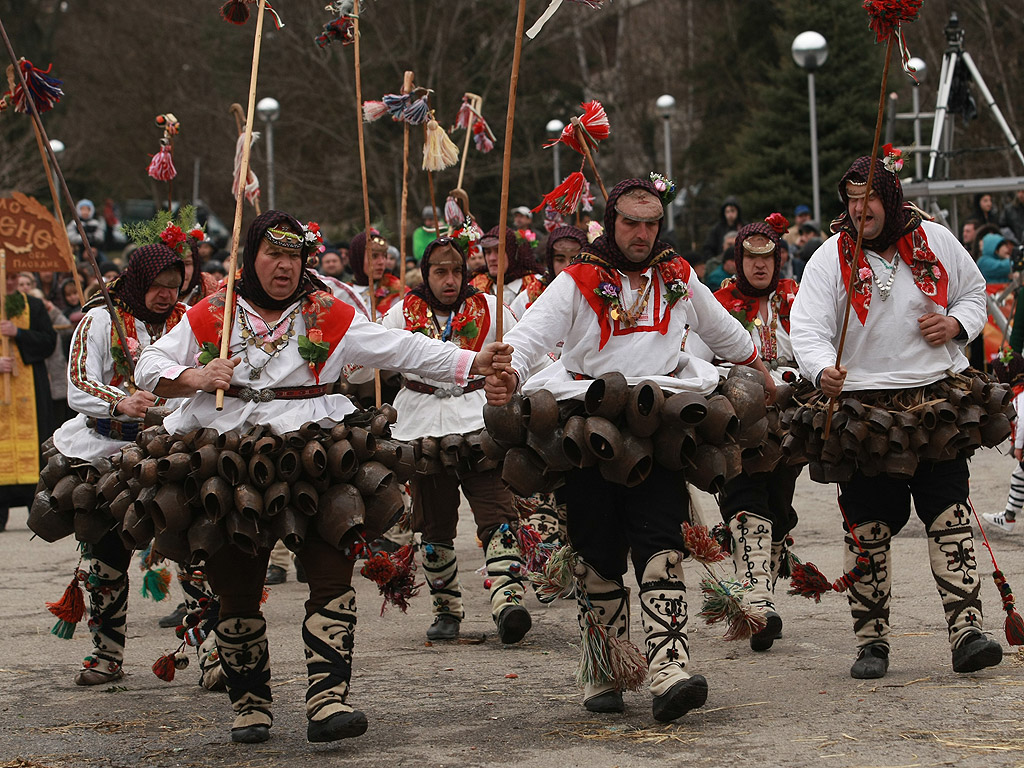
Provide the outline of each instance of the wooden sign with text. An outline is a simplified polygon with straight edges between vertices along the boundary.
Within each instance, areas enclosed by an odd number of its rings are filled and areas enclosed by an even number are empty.
[[[0,198],[0,247],[6,251],[8,273],[22,271],[50,271],[67,272],[73,269],[73,259],[66,233],[62,231],[52,214],[35,199],[15,191],[10,198]]]

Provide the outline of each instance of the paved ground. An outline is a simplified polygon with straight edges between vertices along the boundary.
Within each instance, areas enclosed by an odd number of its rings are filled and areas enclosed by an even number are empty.
[[[529,599],[535,628],[518,647],[501,647],[494,634],[482,577],[472,572],[483,563],[467,523],[458,542],[468,611],[465,628],[489,633],[484,644],[425,647],[423,632],[429,623],[427,595],[418,596],[407,616],[391,610],[381,618],[374,586],[359,578],[360,615],[351,702],[366,712],[371,724],[365,737],[327,746],[306,743],[303,704],[305,677],[299,634],[305,586],[291,581],[274,589],[265,608],[270,626],[275,720],[272,740],[260,746],[233,745],[229,738],[230,711],[226,695],[200,690],[192,667],[167,684],[150,673],[151,662],[175,645],[172,632],[156,628],[156,620],[173,605],[144,600],[133,586],[125,680],[114,688],[79,689],[71,676],[88,647],[84,626],[71,642],[52,637],[44,601],[59,598],[77,558],[71,539],[51,545],[30,538],[21,509],[0,539],[4,578],[0,593],[0,768],[227,766],[542,766],[546,768],[668,765],[749,766],[1024,766],[1024,657],[1009,649],[1002,665],[971,676],[953,674],[940,604],[928,569],[923,527],[915,520],[896,541],[892,667],[884,681],[854,681],[847,676],[853,653],[851,623],[845,598],[829,595],[820,604],[783,594],[779,599],[786,630],[771,652],[754,655],[745,644],[722,641],[722,629],[691,622],[692,667],[707,676],[711,692],[706,706],[667,726],[654,723],[647,691],[627,694],[625,715],[597,717],[583,710],[572,680],[577,634],[574,603],[565,600],[546,608]],[[841,549],[834,487],[815,485],[802,476],[798,489],[797,551],[833,577],[841,571]],[[973,460],[973,499],[979,511],[1002,508],[1013,460],[986,450]],[[1024,597],[1024,535],[1001,537],[993,539],[1000,565]],[[986,550],[977,547],[990,630],[1002,640],[1002,616]],[[699,577],[696,565],[687,572],[693,586]]]

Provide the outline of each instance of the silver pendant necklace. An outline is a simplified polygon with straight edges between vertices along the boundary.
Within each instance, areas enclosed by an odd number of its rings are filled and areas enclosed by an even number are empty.
[[[872,263],[869,259],[869,265],[874,283],[878,287],[880,299],[885,302],[889,297],[892,287],[899,265],[899,259],[895,257],[891,265],[880,257],[876,256],[889,274],[887,280],[883,283],[878,279]]]

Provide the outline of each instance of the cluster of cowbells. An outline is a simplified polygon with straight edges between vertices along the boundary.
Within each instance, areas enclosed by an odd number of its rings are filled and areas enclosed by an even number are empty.
[[[817,482],[842,482],[850,480],[856,470],[868,476],[885,475],[906,479],[913,476],[921,460],[940,461],[969,457],[978,447],[996,447],[1009,436],[1014,415],[1011,389],[1006,385],[989,381],[983,374],[971,373],[938,382],[910,393],[868,392],[841,396],[834,413],[827,440],[824,435],[828,401],[820,396],[815,402],[791,407],[783,413],[782,423],[789,430],[781,445],[787,462],[793,464],[809,463],[809,475]]]
[[[441,437],[423,437],[410,440],[417,457],[416,470],[421,475],[450,474],[460,476],[470,473],[497,469],[499,462],[485,454],[483,448],[483,429],[469,434],[452,434]]]
[[[690,393],[666,394],[653,380],[629,386],[621,373],[609,373],[593,379],[583,400],[556,401],[551,393],[543,390],[499,407],[485,406],[484,415],[486,429],[481,446],[486,457],[504,461],[502,478],[521,496],[550,491],[561,484],[565,471],[597,465],[604,479],[630,488],[648,478],[656,462],[673,471],[683,470],[687,480],[702,490],[715,493],[742,471],[750,473],[771,471],[781,457],[780,412],[766,407],[764,386],[759,373],[737,365],[712,396]],[[788,385],[781,386],[779,396],[784,403],[792,395]]]
[[[325,431],[313,421],[281,437],[259,425],[243,433],[202,428],[181,436],[167,434],[162,426],[147,427],[117,455],[88,462],[74,462],[51,448],[29,516],[30,529],[49,542],[74,533],[79,540],[93,544],[115,529],[129,549],[144,549],[150,542],[164,556],[179,562],[199,564],[229,542],[247,554],[271,547],[280,539],[293,551],[299,551],[312,527],[322,539],[343,550],[362,537],[370,541],[392,526],[405,509],[400,488],[415,471],[416,460],[411,445],[387,438],[395,411],[388,405],[379,411],[359,412],[356,417]]]

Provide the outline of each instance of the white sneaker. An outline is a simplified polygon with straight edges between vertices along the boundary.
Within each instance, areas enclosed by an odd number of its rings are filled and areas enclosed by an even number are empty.
[[[995,530],[999,530],[1004,533],[1009,534],[1013,532],[1017,521],[1008,519],[1004,513],[983,513],[982,518]]]

